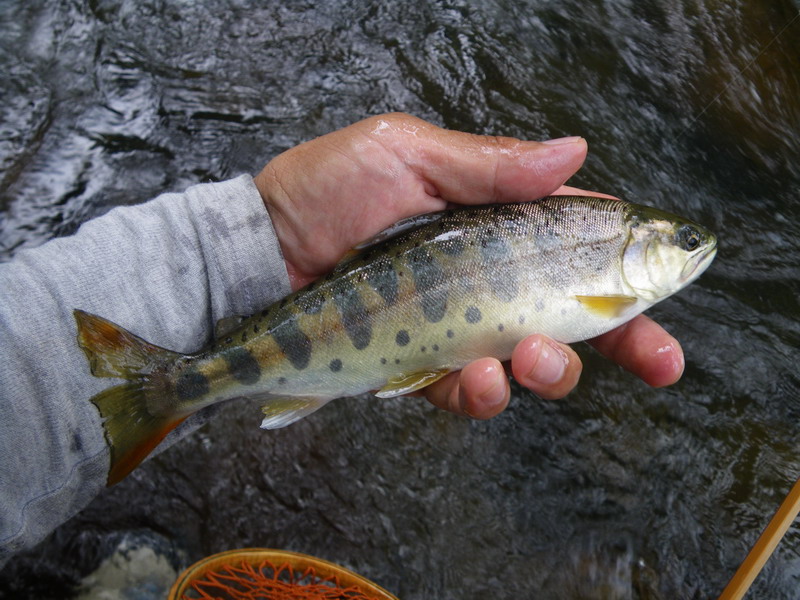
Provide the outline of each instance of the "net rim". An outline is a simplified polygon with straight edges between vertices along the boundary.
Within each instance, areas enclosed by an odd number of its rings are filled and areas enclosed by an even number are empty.
[[[357,573],[329,561],[297,552],[265,548],[243,548],[224,551],[204,558],[185,569],[178,577],[169,593],[168,600],[180,600],[188,590],[192,582],[205,577],[207,573],[213,572],[225,565],[232,565],[234,561],[255,565],[268,560],[275,565],[286,564],[299,571],[312,567],[319,576],[327,578],[337,577],[343,587],[356,587],[363,593],[372,595],[377,600],[399,600],[397,597]]]

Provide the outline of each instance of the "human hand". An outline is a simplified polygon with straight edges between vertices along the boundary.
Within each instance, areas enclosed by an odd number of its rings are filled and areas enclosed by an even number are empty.
[[[537,142],[474,135],[442,129],[410,115],[391,114],[369,118],[291,149],[272,159],[255,179],[277,233],[293,289],[297,289],[331,270],[346,252],[402,218],[443,209],[449,205],[525,201],[553,194],[596,194],[561,185],[583,164],[588,147],[581,137]],[[669,385],[680,378],[684,366],[682,350],[676,340],[649,318],[641,315],[626,324],[589,342],[599,351],[653,386]],[[482,358],[424,388],[423,393],[435,406],[483,420],[496,415],[507,406],[510,395],[509,380],[503,365],[495,358]],[[570,347],[538,334],[522,340],[514,350],[509,369],[518,382],[545,399],[564,397],[577,383],[582,367],[579,357]]]

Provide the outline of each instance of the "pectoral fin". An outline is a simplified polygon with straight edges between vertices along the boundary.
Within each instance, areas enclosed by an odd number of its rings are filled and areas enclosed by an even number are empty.
[[[264,429],[272,429],[285,427],[311,414],[329,402],[330,398],[304,397],[298,397],[272,397],[267,400],[262,407],[264,418],[261,423],[260,427]]]
[[[439,369],[435,370],[428,370],[399,375],[390,379],[385,386],[375,393],[376,396],[382,398],[389,398],[412,392],[423,388],[442,378],[450,372],[450,369]]]
[[[589,311],[604,317],[612,318],[620,316],[624,310],[637,302],[637,298],[632,296],[622,295],[594,296],[577,295],[574,297]]]

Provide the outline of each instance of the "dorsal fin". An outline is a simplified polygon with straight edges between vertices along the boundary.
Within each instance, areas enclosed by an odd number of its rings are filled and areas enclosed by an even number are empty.
[[[447,211],[440,211],[438,212],[421,214],[403,219],[388,227],[370,238],[359,243],[346,253],[335,267],[334,271],[338,271],[345,267],[362,253],[366,249],[393,238],[407,231],[439,220]]]
[[[214,334],[214,338],[218,340],[226,336],[238,328],[250,316],[246,315],[233,315],[235,316],[224,317],[218,320],[215,326]]]

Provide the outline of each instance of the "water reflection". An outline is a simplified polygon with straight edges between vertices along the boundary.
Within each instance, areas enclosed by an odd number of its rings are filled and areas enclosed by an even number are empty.
[[[0,590],[22,597],[62,597],[130,531],[149,531],[173,544],[170,554],[191,560],[235,546],[274,546],[310,553],[346,564],[406,599],[488,597],[705,598],[717,595],[800,472],[797,455],[800,388],[797,372],[799,291],[800,22],[796,2],[535,1],[266,3],[241,0],[213,3],[103,1],[52,3],[43,1],[2,3],[0,53],[3,101],[0,105],[0,244],[3,258],[62,234],[114,206],[141,202],[160,192],[259,169],[267,159],[289,146],[371,114],[401,109],[453,128],[529,138],[585,135],[592,155],[574,183],[681,212],[709,226],[721,238],[720,256],[699,282],[652,312],[682,342],[688,359],[682,382],[666,390],[649,389],[583,347],[584,380],[568,402],[543,402],[518,389],[508,413],[488,423],[469,423],[412,400],[355,399],[336,403],[286,431],[261,432],[256,406],[229,405],[207,429],[159,457],[100,499],[38,549],[14,560],[0,576]],[[751,593],[755,597],[792,598],[800,582],[800,537],[792,530]]]

